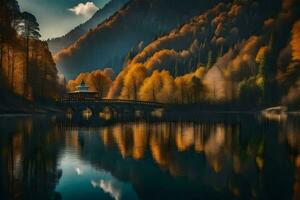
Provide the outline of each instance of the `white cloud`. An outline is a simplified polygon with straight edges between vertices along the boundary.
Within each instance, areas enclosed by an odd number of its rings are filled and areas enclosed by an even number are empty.
[[[92,2],[87,2],[84,4],[85,3],[80,3],[74,7],[69,9],[68,10],[76,14],[76,15],[80,15],[88,18],[92,16],[98,9],[99,11],[99,8]]]
[[[80,168],[78,167],[76,168],[75,169],[75,170],[79,177],[82,173],[82,172]]]
[[[111,197],[116,200],[120,200],[122,195],[122,192],[120,187],[120,183],[117,182],[112,180],[100,180],[99,182],[95,181],[92,180],[91,183],[94,188],[98,187],[100,188],[106,193],[110,194]]]

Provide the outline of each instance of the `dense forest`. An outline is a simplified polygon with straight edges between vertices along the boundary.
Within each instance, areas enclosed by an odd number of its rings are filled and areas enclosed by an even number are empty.
[[[11,101],[12,98],[17,98],[31,101],[44,100],[50,99],[57,96],[63,85],[59,85],[57,73],[58,73],[55,63],[49,50],[47,42],[40,41],[39,26],[37,19],[31,13],[25,12],[21,12],[17,0],[1,0],[0,7],[0,71],[1,91],[2,101]]]
[[[236,1],[228,3],[220,1],[210,8],[202,12],[173,30],[154,39],[147,45],[140,40],[137,48],[133,47],[126,57],[121,72],[115,77],[110,74],[105,79],[105,85],[99,89],[104,92],[103,97],[112,98],[133,99],[171,103],[210,103],[221,104],[226,103],[243,105],[250,108],[283,104],[288,105],[298,105],[300,98],[300,39],[300,0],[263,0],[259,1],[253,0]],[[98,84],[105,71],[111,71],[111,69],[82,73],[75,80],[71,80],[67,85],[70,90],[84,78],[95,90],[99,90]],[[80,44],[85,41],[79,41],[66,55],[72,55],[72,51],[77,51],[75,55],[79,56]],[[116,17],[106,23],[113,29]],[[128,14],[123,9],[121,15]],[[100,31],[102,24],[94,32]],[[98,48],[95,44],[91,49]]]

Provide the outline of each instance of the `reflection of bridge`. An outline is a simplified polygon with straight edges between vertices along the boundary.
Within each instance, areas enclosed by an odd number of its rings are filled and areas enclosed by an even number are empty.
[[[151,115],[154,116],[162,116],[166,109],[167,105],[162,103],[142,101],[131,100],[111,99],[103,99],[94,97],[90,98],[84,97],[86,98],[75,98],[77,99],[69,98],[63,98],[56,100],[61,109],[65,111],[68,114],[76,115],[82,113],[86,111],[90,112],[91,115],[104,115],[104,118],[116,118],[120,116],[124,116],[143,117]]]

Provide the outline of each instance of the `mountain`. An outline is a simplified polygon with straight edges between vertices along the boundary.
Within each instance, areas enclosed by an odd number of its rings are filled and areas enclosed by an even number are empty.
[[[209,103],[223,104],[234,106],[240,109],[252,109],[270,106],[287,105],[299,110],[300,93],[300,0],[242,0],[244,1],[221,2],[195,16],[180,26],[154,39],[146,45],[129,52],[125,62],[123,68],[112,81],[106,85],[109,89],[106,95],[107,98],[115,98],[172,103]],[[97,78],[97,70],[86,74],[81,74],[73,81],[68,82],[71,87],[73,83],[78,83],[83,79],[87,79],[91,85],[96,84],[103,78]]]
[[[64,36],[52,39],[51,39],[47,41],[51,52],[54,53],[58,52],[62,49],[67,47],[74,42],[91,29],[96,27],[96,26],[104,21],[111,16],[116,12],[130,0],[111,0],[101,9],[96,12],[91,18],[84,23],[76,27]]]
[[[129,59],[114,81],[107,96],[109,98],[135,99],[153,101],[180,103],[208,102],[241,102],[243,106],[274,105],[281,103],[290,104],[300,102],[300,47],[299,43],[300,29],[300,0],[245,0],[228,3],[220,3],[202,13],[183,25],[154,40]]]
[[[67,48],[59,52],[55,55],[55,59],[60,70],[68,78],[73,78],[81,72],[93,70],[98,68],[111,67],[116,72],[120,71],[126,56],[130,58],[140,49],[156,38],[187,21],[194,16],[200,14],[204,11],[213,6],[222,0],[188,0],[183,2],[180,0],[131,0],[120,10],[113,16],[99,25],[95,29],[91,30],[74,43]]]

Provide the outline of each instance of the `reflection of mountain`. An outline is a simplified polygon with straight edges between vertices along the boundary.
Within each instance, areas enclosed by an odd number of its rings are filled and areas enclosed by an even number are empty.
[[[47,41],[50,49],[52,53],[56,53],[62,49],[67,47],[77,40],[91,29],[94,28],[105,20],[111,16],[123,6],[128,0],[111,0],[101,9],[94,14],[89,20],[82,24],[76,27],[64,36],[57,38],[51,39]]]
[[[132,0],[124,7],[113,16],[100,25],[83,36],[69,47],[59,52],[56,56],[57,63],[61,70],[68,78],[72,78],[80,72],[87,71],[107,66],[112,67],[115,71],[119,71],[123,63],[125,56],[132,50],[131,55],[135,51],[143,47],[155,38],[177,26],[194,16],[209,8],[217,2],[223,1],[221,0],[188,0],[183,3],[182,0]]]

